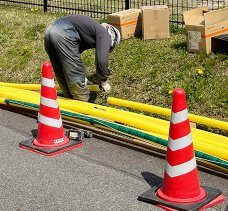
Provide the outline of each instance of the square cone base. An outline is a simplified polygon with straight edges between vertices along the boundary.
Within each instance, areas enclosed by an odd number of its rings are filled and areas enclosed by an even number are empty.
[[[26,141],[24,141],[20,143],[19,144],[20,147],[37,153],[47,156],[51,156],[70,150],[79,147],[83,145],[82,141],[77,141],[69,139],[69,143],[65,145],[60,147],[46,148],[42,147],[38,147],[32,144],[35,139],[34,138]]]
[[[166,201],[163,200],[157,197],[156,194],[157,190],[163,185],[161,184],[153,187],[147,191],[143,193],[138,196],[138,200],[153,204],[166,210],[174,210],[191,211],[195,211],[204,209],[224,201],[225,197],[222,194],[221,190],[214,188],[209,187],[201,186],[206,192],[206,197],[202,200],[198,202],[190,203],[174,203]]]

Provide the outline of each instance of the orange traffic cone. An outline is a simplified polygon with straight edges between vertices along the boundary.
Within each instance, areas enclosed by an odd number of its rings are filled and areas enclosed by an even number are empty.
[[[59,107],[58,102],[53,75],[51,64],[47,62],[43,63],[42,75],[41,90],[40,105],[38,119],[38,131],[37,138],[33,140],[31,139],[27,141],[23,142],[19,144],[21,148],[24,148],[45,155],[50,156],[81,146],[83,143],[80,141],[71,140],[64,135],[64,131]]]
[[[225,199],[220,190],[207,187],[200,187],[195,156],[191,133],[187,107],[184,90],[180,89],[176,89],[173,94],[173,100],[169,135],[164,176],[163,184],[155,187],[139,196],[139,199],[143,201],[150,202],[166,210],[201,210],[218,203]]]

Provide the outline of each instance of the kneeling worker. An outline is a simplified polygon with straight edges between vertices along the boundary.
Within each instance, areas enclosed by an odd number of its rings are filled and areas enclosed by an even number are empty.
[[[108,65],[109,53],[120,43],[120,34],[118,30],[111,25],[106,23],[100,24],[95,20],[88,16],[80,15],[69,15],[54,21],[47,29],[45,34],[44,43],[45,49],[48,54],[58,82],[61,89],[66,97],[88,102],[90,92],[87,85],[90,83],[86,77],[86,68],[81,58],[81,53],[85,50],[95,48],[96,52],[95,58],[96,66],[96,71],[101,82],[101,86],[104,91],[108,92],[112,89],[107,81],[110,75]]]

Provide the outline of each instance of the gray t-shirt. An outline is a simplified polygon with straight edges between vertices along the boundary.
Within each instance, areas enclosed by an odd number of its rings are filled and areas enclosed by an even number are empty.
[[[92,18],[88,16],[80,15],[70,15],[60,18],[62,19],[71,22],[75,27],[80,36],[80,42],[78,42],[79,46],[80,53],[81,53],[85,50],[95,48],[96,50],[96,57],[95,55],[96,67],[97,72],[99,75],[101,80],[103,81],[107,80],[110,75],[110,73],[108,67],[109,52],[111,44],[111,38],[109,34],[105,28],[95,20]]]

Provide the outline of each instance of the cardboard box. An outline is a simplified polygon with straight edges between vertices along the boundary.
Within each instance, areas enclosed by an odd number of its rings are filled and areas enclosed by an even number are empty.
[[[155,39],[170,38],[169,27],[169,11],[167,6],[165,5],[156,5],[154,6],[144,6],[140,9],[142,9],[142,35],[144,40],[149,39]]]
[[[225,8],[220,10],[212,11],[208,12],[208,6],[203,6],[205,7],[202,7],[183,12],[183,15],[184,19],[187,33],[187,47],[189,52],[199,52],[201,51],[206,53],[210,53],[211,51],[211,38],[214,36],[228,32],[228,8]]]
[[[133,36],[137,36],[141,35],[141,31],[142,27],[141,24],[142,24],[141,17],[141,10],[139,9],[130,9],[126,10],[111,14],[108,15],[108,23],[114,26],[119,30],[121,35],[121,39],[127,39]]]

